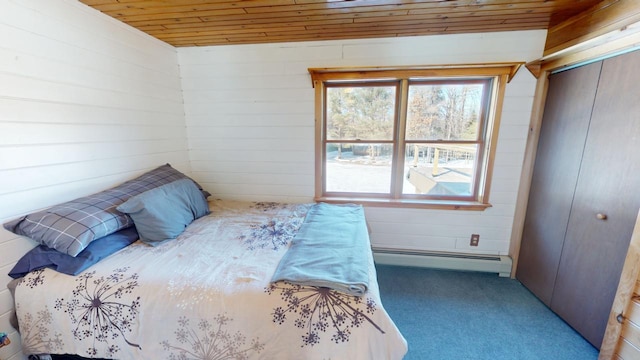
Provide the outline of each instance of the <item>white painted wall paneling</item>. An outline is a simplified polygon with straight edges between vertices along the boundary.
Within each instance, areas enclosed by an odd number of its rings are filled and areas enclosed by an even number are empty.
[[[0,2],[0,134],[0,222],[5,222],[23,214],[114,186],[145,171],[168,162],[183,172],[190,173],[179,67],[175,49],[73,0],[16,0]],[[10,278],[6,275],[21,256],[35,245],[31,240],[16,236],[2,229],[0,233],[0,281],[6,284]],[[0,331],[8,332],[12,342],[10,346],[0,349],[0,359],[23,359],[18,335],[9,325],[8,320],[13,307],[9,292],[3,286],[0,290]]]
[[[191,165],[196,179],[217,197],[250,200],[291,201],[311,201],[314,194],[314,94],[307,68],[319,67],[416,65],[524,61],[541,57],[546,31],[515,32],[378,39],[188,48],[178,48],[178,56],[181,70]],[[491,191],[492,208],[482,212],[444,211],[410,209],[366,208],[374,246],[403,249],[494,254],[507,254],[517,191],[536,80],[526,71],[520,71],[507,87]],[[480,246],[471,248],[468,239],[473,232],[481,235]]]

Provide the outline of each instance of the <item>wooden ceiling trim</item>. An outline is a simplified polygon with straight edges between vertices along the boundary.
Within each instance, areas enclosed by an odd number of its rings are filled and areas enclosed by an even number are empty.
[[[187,0],[142,0],[130,1],[116,0],[96,2],[89,0],[83,0],[82,2],[102,11],[122,11],[122,12],[142,10],[152,11],[157,8],[161,8],[168,12],[191,11],[230,8],[248,8],[263,7],[265,11],[279,11],[277,7],[286,6],[292,11],[300,11],[318,9],[341,9],[358,8],[362,6],[376,6],[385,5],[406,6],[413,5],[434,8],[471,7],[481,10],[487,6],[499,6],[507,8],[522,5],[529,7],[541,7],[568,8],[586,0],[521,0],[517,1],[509,0],[486,0],[482,1],[454,0],[445,1],[441,0],[416,2],[415,0],[367,0],[353,1],[349,0],[333,1],[320,0],[316,1],[272,0],[239,0],[235,1]]]
[[[150,35],[154,36],[153,33],[155,31],[167,30],[165,29],[167,28],[163,25],[147,25],[143,26],[140,26],[136,28]]]
[[[335,19],[333,20],[299,21],[297,22],[283,22],[260,24],[242,24],[244,23],[230,25],[220,22],[212,23],[214,22],[182,24],[180,23],[164,25],[163,28],[167,31],[178,33],[185,31],[194,31],[194,28],[205,31],[213,29],[223,31],[232,30],[255,29],[268,29],[274,27],[284,27],[282,26],[292,27],[305,26],[305,27],[322,24],[330,25],[339,24],[353,24],[353,19]]]
[[[292,35],[289,31],[280,35],[274,35],[269,33],[236,34],[239,36],[227,35],[221,37],[217,36],[204,36],[193,38],[177,38],[170,41],[175,46],[207,46],[213,43],[218,44],[230,44],[271,43],[305,41],[312,41],[331,40],[377,38],[385,37],[416,36],[450,34],[455,34],[484,31],[485,26],[480,26],[476,27],[471,26],[463,28],[457,28],[449,29],[445,27],[432,29],[430,33],[426,34],[425,31],[417,31],[413,28],[404,31],[384,29],[364,31],[360,32],[356,31],[351,32],[341,31],[334,33],[330,32],[302,33]],[[515,25],[511,25],[507,26],[496,26],[497,31],[528,30],[540,29],[538,25],[534,26],[521,25],[514,29]]]
[[[287,33],[281,35],[265,34],[260,33],[260,37],[254,37],[245,35],[245,37],[226,37],[222,40],[217,37],[186,38],[172,41],[175,46],[208,46],[212,40],[218,44],[228,43],[239,44],[250,44],[304,41],[344,40],[358,38],[358,39],[390,37],[424,36],[426,32],[413,29],[404,31],[399,31],[391,32],[382,28],[380,31],[347,32],[343,31],[334,33],[323,33],[323,32],[294,35]],[[444,27],[443,28],[433,29],[430,35],[453,34],[476,32],[486,27],[481,26],[479,27],[472,27],[450,30]],[[539,26],[518,26],[517,30],[532,30],[539,29]],[[513,30],[514,24],[507,27],[498,27],[503,31]]]
[[[384,67],[379,66],[373,67],[354,67],[332,68],[309,68],[308,71],[310,73],[313,86],[319,81],[365,80],[396,78],[421,78],[447,76],[467,77],[502,76],[506,74],[508,81],[514,76],[524,63],[520,62],[514,62],[510,63],[461,64],[410,66]]]
[[[488,12],[483,16],[474,16],[473,13],[451,13],[445,17],[430,14],[399,16],[395,12],[394,14],[373,12],[359,13],[357,18],[351,22],[364,22],[383,21],[387,22],[426,21],[433,20],[444,24],[454,22],[458,19],[464,19],[464,22],[478,22],[495,17],[500,17],[504,19],[505,12],[500,11],[499,13]],[[216,21],[208,21],[209,18],[202,19],[198,18],[191,20],[187,23],[184,21],[166,25],[166,29],[175,29],[176,33],[180,32],[179,28],[186,28],[201,27],[204,31],[208,28],[220,28],[222,31],[227,26],[235,26],[242,29],[247,24],[255,26],[259,24],[269,24],[273,21],[264,19],[263,20],[233,21],[226,18]],[[330,22],[338,20],[337,23],[349,23],[352,21],[344,21],[353,18],[350,14],[338,14],[336,15],[326,16],[304,17],[296,16],[285,18],[279,18],[275,24],[279,23],[294,24],[302,22],[308,23],[321,22]],[[506,14],[514,15],[502,21],[506,23],[523,21],[528,22],[535,20],[540,22],[540,28],[546,28],[548,21],[548,16],[544,14],[532,14],[526,15],[510,11]],[[136,22],[130,24],[137,27],[149,26],[158,23],[142,22]],[[369,16],[374,19],[366,20]],[[426,23],[415,25],[428,25]]]
[[[380,11],[411,11],[419,13],[440,14],[445,15],[458,12],[470,13],[497,11],[506,11],[526,13],[535,12],[544,12],[548,13],[558,7],[552,3],[528,2],[521,2],[514,4],[492,5],[470,5],[466,4],[457,6],[453,5],[446,7],[434,7],[433,3],[389,4],[389,0],[378,1],[372,6],[369,2],[349,1],[345,2],[348,6],[340,7],[324,6],[334,4],[342,4],[333,2],[306,9],[298,9],[294,6],[273,5],[264,6],[268,1],[261,0],[260,4],[252,4],[256,7],[242,7],[234,6],[222,7],[219,3],[217,10],[209,10],[204,6],[196,7],[180,6],[181,11],[173,11],[174,7],[168,6],[146,9],[134,9],[105,12],[109,15],[118,17],[125,22],[160,19],[169,19],[181,17],[208,17],[236,15],[235,19],[244,18],[276,18],[292,16],[300,16],[347,13],[356,15],[362,13]],[[354,4],[360,4],[357,8],[357,12],[353,12]]]
[[[162,12],[154,13],[148,12],[133,14],[118,14],[119,19],[126,22],[138,22],[164,19],[187,18],[197,17],[207,21],[207,19],[236,20],[269,19],[277,20],[282,18],[327,15],[336,16],[361,17],[368,13],[387,12],[391,15],[397,15],[426,14],[430,15],[441,14],[444,18],[458,14],[462,16],[471,16],[490,13],[494,11],[503,15],[522,15],[538,13],[544,13],[548,14],[556,7],[552,5],[543,5],[535,6],[530,3],[519,3],[511,6],[501,5],[486,5],[481,7],[468,5],[458,6],[447,8],[434,8],[424,3],[419,4],[363,6],[358,7],[356,13],[349,8],[339,9],[323,8],[308,10],[293,10],[288,6],[281,6],[246,8],[232,8],[216,10],[208,10],[184,12]],[[116,16],[115,12],[106,14]]]
[[[202,21],[206,23],[210,23],[222,26],[226,24],[254,24],[269,23],[290,22],[323,21],[328,21],[338,19],[353,19],[355,22],[360,21],[367,21],[366,18],[386,19],[384,21],[409,20],[417,20],[438,19],[444,22],[449,21],[450,18],[454,18],[457,16],[445,17],[431,14],[415,15],[404,15],[404,12],[399,13],[379,12],[360,12],[355,16],[349,13],[327,14],[320,14],[301,16],[296,15],[282,16],[276,19],[256,17],[250,17],[238,18],[234,16],[228,16],[220,18],[201,17]],[[472,24],[478,16],[470,16],[465,21]],[[526,16],[513,14],[511,17],[503,17],[503,19],[518,18],[522,18]],[[493,16],[489,14],[485,16]],[[537,15],[530,17],[536,17]]]
[[[157,34],[157,36],[167,40],[175,38],[191,39],[196,38],[218,37],[223,38],[236,34],[275,33],[289,33],[292,31],[303,31],[305,30],[304,26],[292,27],[283,26],[285,27],[275,27],[259,29],[250,29],[230,30],[226,32],[217,30],[205,31],[190,32],[175,34],[177,33]]]
[[[115,0],[82,0],[82,3],[93,7],[94,6],[104,5],[108,4],[117,3],[122,3]]]
[[[584,12],[573,17],[549,29],[546,42],[543,56],[547,56],[583,42],[616,30],[622,29],[629,25],[640,21],[640,1],[636,0],[606,0]]]
[[[126,23],[129,25],[138,28],[142,26],[161,25],[166,27],[171,26],[176,24],[183,25],[191,24],[194,26],[203,25],[205,22],[204,20],[198,17],[190,17],[188,18],[164,19],[141,21],[131,21]]]
[[[245,10],[241,8],[232,8],[230,9],[224,9],[193,12],[181,13],[180,12],[174,13],[160,13],[148,14],[144,13],[135,15],[118,16],[118,19],[125,22],[159,20],[163,19],[168,20],[185,18],[185,14],[189,14],[186,19],[195,17],[199,18],[215,16],[215,17],[240,16],[246,16]]]
[[[464,18],[452,17],[443,20],[434,16],[404,17],[398,20],[378,15],[378,17],[353,19],[320,20],[312,21],[301,19],[297,22],[293,21],[262,24],[234,25],[227,25],[223,22],[196,24],[175,24],[171,28],[157,27],[147,32],[154,36],[172,33],[178,37],[182,34],[217,31],[221,32],[237,30],[245,32],[249,30],[257,31],[262,30],[267,31],[275,28],[294,27],[300,30],[316,30],[329,28],[370,27],[377,27],[393,25],[411,25],[415,27],[426,26],[433,26],[438,27],[438,25],[454,26],[468,24],[478,25],[495,23],[500,24],[536,23],[540,28],[544,28],[548,22],[548,17],[544,15],[532,16],[525,16],[517,18],[510,18],[506,20],[502,17],[496,16],[477,16],[472,23]]]
[[[409,15],[419,15],[428,14],[441,16],[444,17],[469,17],[489,15],[499,15],[520,16],[524,17],[534,15],[544,15],[550,18],[550,8],[540,7],[534,8],[511,8],[505,9],[501,8],[489,9],[485,8],[481,11],[470,9],[455,8],[450,11],[434,11],[430,9],[413,9],[408,12]]]
[[[537,78],[544,73],[578,65],[592,60],[598,58],[603,58],[631,50],[640,49],[640,22],[635,24],[631,25],[620,31],[616,31],[584,42],[574,46],[566,51],[561,51],[557,53],[526,64],[527,69]]]
[[[143,1],[132,3],[114,3],[92,6],[95,8],[108,14],[112,13],[123,16],[128,15],[135,15],[143,13],[148,14],[166,13],[195,12],[211,10],[235,9],[242,8],[295,5],[295,0],[262,0],[226,2],[214,2],[209,0],[195,1],[178,1],[175,5],[167,3],[166,1]]]
[[[235,19],[231,17],[226,19],[210,18],[206,17],[202,19],[204,22],[214,24],[221,26],[228,25],[259,24],[265,24],[285,22],[290,23],[325,21],[344,20],[349,20],[353,22],[354,16],[350,14],[323,14],[325,15],[301,16],[297,16],[281,17],[277,19],[265,18],[257,18]],[[362,13],[360,16],[364,18],[369,17],[368,13]],[[375,13],[379,17],[382,13]],[[382,14],[385,17],[390,17],[392,16],[386,15]],[[401,17],[406,19],[406,16]]]
[[[401,25],[406,26],[413,26],[414,29],[421,24],[425,24],[425,20],[407,20],[403,21],[393,22],[389,24],[381,21],[372,23],[368,22],[356,22],[349,24],[332,24],[310,25],[306,26],[307,30],[321,30],[339,28],[343,29],[356,28],[379,28],[389,26]],[[492,18],[489,18],[475,22],[474,24],[482,26],[492,24],[521,24],[528,23],[532,25],[540,27],[541,25],[546,23],[546,19],[519,19],[505,20]],[[431,24],[435,27],[439,24],[449,26],[468,26],[472,24],[466,23],[463,20],[446,22],[438,22],[434,20]]]
[[[175,46],[195,46],[273,42],[407,36],[453,33],[546,29],[551,23],[574,15],[597,4],[600,0],[388,0],[234,0],[79,0],[94,8]]]
[[[298,12],[302,14],[315,11],[345,11],[352,12],[353,8],[359,11],[368,11],[367,8],[379,8],[379,11],[399,9],[408,10],[417,10],[421,9],[426,11],[443,12],[455,11],[459,9],[466,11],[474,10],[479,11],[518,9],[550,8],[553,9],[558,5],[537,1],[522,1],[515,3],[511,0],[499,1],[492,1],[491,4],[471,4],[467,1],[430,2],[400,1],[379,0],[375,1],[345,1],[331,2],[309,5],[277,6],[258,7],[246,8],[247,13],[276,13],[285,11],[290,12]]]
[[[487,20],[493,20],[505,23],[512,20],[521,21],[526,21],[529,19],[537,22],[541,22],[545,29],[548,22],[548,16],[543,15],[541,16],[519,17],[513,17],[505,18],[501,16],[475,16],[472,20],[465,18],[452,17],[444,19],[427,15],[413,15],[401,17],[400,19],[394,19],[387,16],[382,16],[378,15],[378,16],[354,18],[354,23],[365,22],[384,22],[407,21],[417,21],[422,22],[425,24],[434,23],[445,24],[454,23],[472,25],[479,24]]]
[[[542,58],[525,64],[532,74],[537,77],[548,72],[579,65],[597,58],[601,58],[640,48],[640,3],[624,0],[606,0],[582,13],[552,27],[547,35],[547,44],[549,48],[545,50],[545,54]],[[559,35],[562,31],[566,34]]]
[[[180,39],[189,42],[197,43],[203,40],[214,39],[218,40],[219,39],[236,40],[244,38],[250,38],[254,36],[268,37],[271,41],[278,42],[283,42],[285,38],[292,37],[289,31],[272,31],[268,32],[262,32],[242,34],[239,35],[236,33],[224,35],[196,35],[184,37]],[[364,29],[353,31],[357,35],[364,35],[369,34],[377,36],[384,33],[388,33],[401,34],[406,33],[408,34],[415,33],[415,29],[411,27],[402,27],[400,26],[393,29]],[[353,34],[345,34],[344,30],[328,30],[324,32],[306,33],[295,38],[313,40],[323,36],[334,39],[341,39]]]

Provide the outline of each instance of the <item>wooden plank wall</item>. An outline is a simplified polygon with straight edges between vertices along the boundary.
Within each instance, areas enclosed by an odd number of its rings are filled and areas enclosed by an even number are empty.
[[[314,195],[314,91],[307,68],[331,67],[425,65],[517,61],[527,61],[541,57],[546,31],[513,32],[449,35],[406,38],[226,46],[178,49],[184,92],[186,118],[194,176],[217,197],[271,201],[311,201]],[[492,208],[482,212],[409,209],[367,208],[367,216],[372,229],[372,242],[374,246],[386,248],[494,254],[507,254],[536,80],[528,71],[520,71],[507,87],[491,191]],[[471,233],[480,233],[480,244],[476,249],[468,246]]]
[[[633,360],[640,359],[640,214],[639,212],[636,222],[615,297],[610,314],[598,360]]]
[[[0,224],[25,213],[113,186],[153,167],[169,162],[180,170],[188,172],[189,168],[180,79],[176,51],[171,47],[75,1],[57,0],[0,1]],[[13,344],[0,349],[0,360],[15,360],[23,358],[17,333],[9,326],[8,319],[13,307],[11,296],[4,286],[10,278],[6,275],[20,257],[34,245],[31,241],[1,229],[0,237],[0,332],[8,332]]]
[[[623,325],[616,353],[619,359],[627,360],[640,359],[640,282],[636,281],[636,286],[633,293],[632,300],[627,311],[626,320]]]

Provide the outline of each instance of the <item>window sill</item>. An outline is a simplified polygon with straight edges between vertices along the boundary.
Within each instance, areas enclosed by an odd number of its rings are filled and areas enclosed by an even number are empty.
[[[317,197],[313,200],[317,202],[322,202],[338,204],[351,203],[359,204],[364,206],[379,207],[402,208],[412,208],[428,209],[451,210],[482,211],[492,206],[491,204],[472,201],[435,200],[392,199],[365,198],[349,197]]]

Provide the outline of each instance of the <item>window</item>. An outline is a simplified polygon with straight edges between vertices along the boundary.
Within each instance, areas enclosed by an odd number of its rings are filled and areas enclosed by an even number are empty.
[[[309,69],[316,91],[316,200],[404,206],[480,209],[490,206],[488,200],[490,180],[502,99],[506,82],[519,68],[520,64],[497,64],[484,66],[378,69]]]

